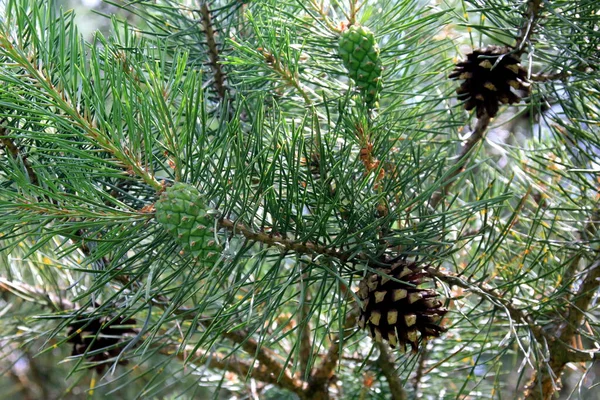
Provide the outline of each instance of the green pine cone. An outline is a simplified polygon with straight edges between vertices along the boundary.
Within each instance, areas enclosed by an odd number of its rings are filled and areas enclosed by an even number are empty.
[[[359,89],[363,94],[367,105],[371,106],[377,101],[382,87],[381,77],[383,69],[379,53],[379,48],[375,40],[373,33],[367,28],[362,26],[352,25],[342,33],[340,38],[338,52],[343,61],[344,65],[349,70],[349,77],[353,79]]]
[[[164,191],[155,205],[155,216],[160,225],[175,238],[185,253],[189,253],[193,257],[208,263],[217,261],[222,250],[215,240],[214,227],[214,218],[207,214],[208,209],[205,198],[194,186],[183,183],[176,183]]]

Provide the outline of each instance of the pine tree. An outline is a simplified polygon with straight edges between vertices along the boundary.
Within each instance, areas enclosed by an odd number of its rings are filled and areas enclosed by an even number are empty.
[[[117,395],[121,398],[270,398],[311,399],[598,398],[594,364],[599,354],[600,217],[600,10],[595,0],[386,1],[254,0],[108,2],[126,14],[111,15],[112,33],[83,40],[72,13],[42,0],[5,0],[0,29],[0,323],[3,394],[23,399]]]

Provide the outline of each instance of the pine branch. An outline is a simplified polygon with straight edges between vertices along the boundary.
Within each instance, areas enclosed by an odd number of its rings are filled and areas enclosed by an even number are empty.
[[[481,142],[485,135],[492,119],[485,113],[477,122],[474,130],[469,137],[464,146],[458,158],[452,167],[452,171],[446,179],[446,182],[441,192],[436,192],[432,197],[430,203],[430,207],[435,210],[441,201],[445,198],[456,181],[455,178],[462,172],[469,161],[473,151],[476,145]]]
[[[428,347],[424,345],[421,349],[418,359],[415,375],[413,379],[413,388],[415,395],[417,399],[421,398],[420,388],[422,383],[422,380],[425,375],[426,369],[426,364],[429,358],[430,353]]]
[[[581,324],[584,314],[600,284],[600,261],[596,261],[588,271],[588,274],[576,296],[576,301],[571,307],[563,327],[557,335],[540,327],[533,318],[524,311],[514,307],[511,302],[495,289],[489,287],[483,283],[470,283],[457,276],[431,268],[426,269],[430,274],[443,282],[470,290],[474,294],[481,296],[507,312],[511,319],[527,327],[538,343],[543,343],[548,346],[550,358],[548,362],[550,372],[545,372],[541,378],[535,371],[527,387],[525,400],[532,400],[549,399],[557,389],[558,380],[568,362],[585,361],[591,361],[597,357],[597,353],[584,352],[570,347],[569,345],[577,329]]]
[[[587,72],[588,70],[592,71],[598,68],[593,66],[587,65],[580,65],[570,69],[564,69],[563,71],[554,73],[546,74],[533,74],[529,77],[531,81],[539,82],[544,83],[542,82],[562,81],[572,76],[573,71],[580,72]]]
[[[258,342],[250,337],[247,332],[237,331],[230,331],[228,332],[223,332],[222,336],[233,341],[234,342],[240,344],[246,353],[256,358],[269,374],[273,375],[278,381],[283,388],[296,392],[298,387],[302,387],[298,379],[294,378],[284,366],[276,360],[276,354],[271,350],[259,345]]]
[[[210,57],[210,64],[214,74],[214,80],[217,91],[221,99],[225,99],[227,90],[225,84],[225,77],[220,60],[218,47],[216,41],[216,36],[212,24],[211,17],[211,13],[206,2],[203,1],[200,8],[201,17],[207,39],[208,53]]]
[[[303,393],[303,383],[300,379],[282,380],[264,365],[254,366],[252,362],[244,361],[231,356],[228,357],[218,352],[206,352],[204,349],[195,350],[195,358],[199,360],[206,360],[209,368],[231,372],[237,375],[242,379],[249,377],[265,383],[269,383],[290,391],[302,397]],[[185,351],[181,351],[181,346],[176,344],[169,346],[161,346],[160,353],[171,357],[175,352],[177,358],[183,362],[190,358]]]
[[[5,119],[18,118],[0,127],[4,163],[0,172],[14,178],[1,188],[1,204],[25,217],[0,216],[8,236],[0,240],[11,259],[0,289],[58,313],[89,296],[103,299],[102,313],[114,316],[113,306],[122,305],[133,315],[151,304],[155,307],[143,328],[148,347],[158,348],[163,334],[172,359],[225,371],[289,391],[304,400],[332,398],[332,377],[339,378],[348,397],[371,387],[354,365],[381,369],[393,398],[407,398],[401,383],[411,378],[412,361],[394,360],[381,344],[378,360],[364,359],[371,342],[343,340],[356,323],[356,313],[341,315],[338,336],[326,328],[336,311],[329,284],[381,267],[394,257],[433,257],[445,266],[454,262],[456,274],[429,267],[422,273],[471,292],[452,319],[453,334],[435,341],[435,353],[423,349],[416,367],[415,392],[426,397],[446,382],[448,370],[464,381],[447,395],[463,397],[502,388],[503,368],[494,373],[481,355],[509,334],[517,341],[526,360],[539,368],[531,387],[547,397],[560,387],[558,380],[567,363],[597,360],[600,349],[583,350],[582,336],[596,340],[596,328],[584,333],[582,324],[597,311],[591,307],[599,276],[597,256],[581,251],[596,233],[575,230],[581,206],[588,207],[595,185],[587,165],[569,166],[569,144],[591,160],[596,134],[595,68],[571,66],[570,61],[547,60],[556,53],[575,54],[580,43],[552,39],[553,24],[582,24],[588,52],[598,42],[589,13],[576,21],[565,20],[580,5],[576,4],[558,18],[542,9],[557,4],[531,0],[517,7],[503,0],[486,3],[480,27],[485,36],[506,42],[506,34],[515,31],[515,10],[526,10],[514,53],[522,54],[537,42],[552,55],[531,52],[540,71],[561,71],[532,76],[534,82],[564,81],[540,86],[540,96],[554,99],[566,115],[567,146],[541,122],[526,143],[505,143],[514,176],[507,176],[484,163],[474,176],[467,176],[493,121],[484,114],[451,162],[443,160],[456,143],[435,140],[464,124],[464,114],[446,113],[447,87],[436,79],[449,64],[445,48],[461,43],[449,34],[429,41],[442,22],[435,13],[410,10],[416,2],[334,2],[328,10],[320,2],[200,2],[196,11],[168,0],[141,3],[135,35],[125,29],[99,44],[78,41],[74,30],[55,28],[65,21],[43,7],[33,8],[24,0],[8,0],[15,17],[17,38],[0,46],[4,75],[0,79]],[[228,235],[231,243],[215,267],[190,262],[148,211],[163,187],[160,178],[201,185],[221,209],[244,220],[217,219],[217,236]],[[345,16],[350,23],[363,23],[379,34],[386,73],[380,108],[367,118],[370,138],[358,138],[353,130],[357,112],[337,51],[338,18]],[[540,186],[555,194],[556,204],[541,208],[510,193],[528,189],[530,160],[550,154],[560,159],[557,170],[540,168]],[[240,119],[206,97],[196,68],[198,59],[213,70],[207,80],[221,100],[231,95]],[[184,390],[180,381],[159,389],[165,375],[132,369],[127,378],[144,383],[141,392]],[[554,332],[543,328],[559,306],[567,304],[563,324]],[[216,31],[242,36],[244,43],[222,50]],[[304,261],[317,258],[308,275],[289,265],[292,253]],[[33,182],[35,192],[48,195],[58,206],[33,203],[27,193]],[[67,268],[42,268],[38,255],[64,260]],[[280,324],[278,316],[291,314],[296,332]],[[501,312],[511,327],[487,321]],[[322,162],[317,175],[301,157]],[[74,300],[56,305],[65,286]],[[472,368],[455,368],[464,357],[474,360]],[[243,21],[236,20],[241,3],[248,10]],[[339,307],[353,303],[334,292]],[[212,351],[221,346],[238,352],[226,355]],[[275,81],[275,93],[256,94]],[[580,272],[582,259],[594,259],[589,268]],[[43,283],[38,287],[19,284],[18,279]],[[581,55],[581,63],[594,62],[594,55]],[[426,254],[431,247],[445,249],[443,253]],[[485,374],[466,372],[485,365]],[[28,241],[19,243],[21,224]],[[96,261],[90,269],[80,258]],[[70,312],[66,325],[76,319]]]
[[[327,390],[326,385],[330,378],[332,376],[340,358],[340,341],[345,330],[352,328],[356,325],[357,317],[358,317],[355,309],[347,314],[345,320],[342,332],[332,339],[331,344],[322,362],[313,372],[309,380],[309,385],[308,392],[312,395],[320,394],[322,396]]]
[[[540,18],[541,11],[542,5],[542,0],[529,0],[526,13],[525,12],[526,21],[523,27],[519,30],[519,35],[516,40],[515,48],[519,54],[525,51],[525,46],[530,40],[534,32]]]
[[[343,262],[348,261],[350,255],[335,249],[322,246],[314,243],[308,242],[301,243],[296,241],[291,240],[261,232],[255,232],[243,224],[227,219],[219,219],[219,225],[235,234],[242,234],[246,239],[281,249],[284,253],[290,251],[301,254],[314,255],[320,254],[335,258]]]
[[[567,364],[573,360],[590,361],[593,356],[587,352],[575,351],[565,348],[574,338],[585,317],[586,312],[600,285],[600,258],[596,258],[585,271],[585,275],[579,285],[579,289],[573,296],[566,309],[564,320],[550,341],[548,367],[550,371],[542,371],[541,377],[539,370],[534,372],[527,386],[526,399],[530,400],[545,399],[551,397],[560,386],[561,376]],[[590,220],[580,234],[581,240],[586,241],[594,237],[600,224],[600,212],[596,211],[591,216]],[[582,257],[577,254],[564,273],[568,283],[574,277]],[[572,293],[568,291],[564,294]]]
[[[600,258],[597,258],[586,271],[586,275],[581,284],[580,288],[573,298],[573,302],[568,307],[566,316],[560,336],[560,340],[565,343],[569,343],[583,322],[585,314],[589,307],[592,300],[596,294],[597,290],[600,285]]]
[[[301,380],[292,376],[286,367],[277,360],[277,355],[271,350],[259,344],[248,332],[242,330],[222,331],[221,337],[228,339],[237,344],[250,356],[259,362],[258,366],[253,366],[254,363],[246,363],[235,360],[216,360],[215,368],[227,370],[238,374],[242,377],[250,376],[266,383],[271,383],[300,395],[304,385]],[[179,308],[170,311],[181,319],[197,321],[207,328],[213,324],[214,319],[210,317],[199,316],[192,310],[185,308]],[[164,296],[160,296],[154,299],[154,303],[164,310],[169,309],[172,301]],[[125,277],[120,277],[122,282],[128,284],[132,283]],[[182,354],[178,353],[178,357],[186,360]],[[197,350],[196,354],[206,354]],[[211,367],[213,362],[211,359]]]
[[[596,232],[600,225],[600,212],[593,212],[590,220],[586,224],[584,228],[579,232],[579,240],[584,243],[588,243],[593,238],[596,236]],[[580,263],[583,258],[583,252],[577,252],[563,274],[563,278],[566,282],[570,282],[574,280],[578,273],[580,267]],[[573,292],[567,292],[564,294],[570,294]]]
[[[34,400],[39,398],[35,393],[33,389],[33,384],[28,378],[25,371],[19,371],[14,365],[9,368],[1,370],[2,376],[6,377],[7,376],[14,381],[18,388],[18,392],[23,400]]]
[[[571,342],[584,319],[585,313],[588,308],[600,285],[600,259],[596,259],[589,268],[579,290],[574,297],[574,302],[569,305],[565,319],[559,328],[555,338],[550,342],[549,350],[548,369],[535,370],[528,384],[525,394],[525,400],[543,400],[550,399],[561,386],[561,377],[567,364],[581,358],[581,352],[574,356],[573,352],[566,350],[566,344]],[[596,358],[596,353],[583,361],[590,361]]]
[[[0,290],[17,296],[26,301],[33,302],[49,308],[55,311],[64,311],[76,309],[75,305],[62,297],[38,287],[33,286],[20,282],[16,282],[0,276]]]
[[[222,332],[222,336],[241,346],[247,354],[259,361],[258,367],[253,367],[251,363],[217,357],[210,360],[210,367],[227,370],[238,374],[242,377],[249,376],[264,382],[276,384],[282,388],[302,395],[303,382],[292,376],[276,359],[276,355],[270,350],[261,346],[245,332],[237,330],[237,331]],[[31,301],[60,311],[71,311],[79,309],[74,303],[38,288],[24,283],[11,281],[0,277],[0,291],[11,293],[27,301]],[[197,315],[190,315],[188,310],[178,310],[188,314],[187,319],[197,319]],[[198,319],[205,325],[210,325],[211,318]],[[164,298],[165,302],[157,303],[165,308],[171,303]],[[178,353],[178,358],[185,359],[182,353]],[[171,349],[164,354],[171,354],[175,351]]]
[[[523,311],[514,307],[509,299],[508,299],[496,290],[483,283],[473,283],[464,280],[460,277],[445,271],[443,272],[434,268],[430,267],[425,270],[432,276],[452,286],[452,285],[467,289],[491,302],[496,306],[506,311],[511,319],[527,326],[537,340],[540,341],[553,340],[552,336],[546,332],[536,324],[532,317]]]
[[[21,49],[12,43],[9,32],[0,32],[0,53],[10,59],[25,71],[28,79],[36,83],[37,89],[46,95],[50,101],[65,113],[58,113],[57,117],[69,124],[79,128],[83,131],[82,136],[92,144],[102,149],[113,156],[124,170],[138,176],[157,191],[162,190],[161,184],[151,175],[146,167],[142,165],[142,161],[133,157],[135,153],[124,145],[120,147],[101,129],[97,127],[91,116],[86,114],[82,115],[68,94],[61,89],[61,87],[53,84],[53,77],[49,75],[47,69],[38,69],[34,63],[43,63],[42,60],[29,59],[26,55],[26,50]]]
[[[300,293],[303,293],[302,305],[298,314],[297,321],[297,326],[302,327],[298,332],[298,341],[300,345],[299,351],[300,367],[303,374],[307,374],[309,369],[310,362],[313,345],[311,337],[310,310],[310,295],[309,288],[304,281],[308,276],[304,273],[303,280],[300,284],[301,286]]]
[[[25,169],[29,178],[30,183],[33,185],[37,185],[39,181],[37,175],[31,165],[29,161],[26,157],[22,155],[19,149],[9,135],[7,131],[6,127],[0,125],[0,142],[4,148],[7,153],[16,161],[22,165]]]
[[[387,349],[387,344],[377,343],[376,345],[379,351],[379,355],[377,363],[387,380],[390,390],[392,400],[407,400],[408,396],[396,371],[396,367]]]
[[[210,354],[208,361],[208,367],[219,370],[228,371],[236,374],[242,379],[249,377],[265,383],[272,384],[297,394],[302,394],[301,386],[285,386],[285,383],[281,381],[266,368],[260,366],[258,367],[253,367],[252,363],[236,359],[232,357],[220,357],[214,354]],[[179,357],[183,362],[184,358],[183,355]]]
[[[579,353],[568,347],[567,342],[557,339],[552,333],[545,330],[536,323],[535,319],[524,311],[513,306],[511,299],[506,299],[504,295],[496,290],[481,282],[472,282],[466,281],[458,276],[445,271],[443,272],[434,268],[430,267],[426,269],[429,274],[447,284],[457,286],[469,290],[474,294],[484,298],[495,306],[506,312],[510,318],[512,320],[527,327],[538,343],[550,343],[555,344],[557,349],[562,353],[569,356],[574,355]]]

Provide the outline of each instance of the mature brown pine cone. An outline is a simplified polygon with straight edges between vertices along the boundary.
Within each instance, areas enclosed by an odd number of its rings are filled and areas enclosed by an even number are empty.
[[[375,273],[370,274],[360,281],[358,295],[362,303],[358,325],[367,331],[371,337],[380,342],[386,340],[394,349],[397,345],[406,351],[406,345],[410,344],[413,351],[418,351],[419,338],[425,339],[439,336],[445,329],[439,325],[439,321],[447,312],[434,290],[419,288],[421,284],[428,280],[427,273],[420,268],[414,263],[401,262],[388,269],[381,270],[381,274]]]
[[[467,59],[459,63],[448,78],[465,80],[456,91],[459,99],[465,101],[464,107],[467,111],[476,108],[477,117],[481,118],[486,112],[492,118],[498,113],[500,103],[505,104],[520,103],[521,97],[517,91],[529,91],[530,84],[527,79],[527,73],[521,65],[518,56],[509,53],[510,49],[506,47],[494,46],[489,46],[482,49],[477,49],[467,55]]]
[[[124,337],[129,334],[134,334],[137,332],[130,327],[135,324],[135,320],[118,317],[114,319],[108,317],[97,317],[91,320],[84,318],[79,318],[69,326],[67,334],[69,337],[68,342],[73,343],[72,356],[86,354],[86,357],[89,361],[98,363],[94,367],[98,373],[102,373],[106,366],[103,362],[120,354]],[[119,364],[126,364],[127,360],[120,360]]]

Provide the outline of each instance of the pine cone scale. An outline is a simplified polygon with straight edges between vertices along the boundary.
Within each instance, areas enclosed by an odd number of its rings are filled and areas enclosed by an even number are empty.
[[[199,191],[194,186],[182,183],[178,183],[166,189],[156,204],[156,218],[166,231],[170,233],[187,253],[206,262],[216,262],[216,257],[221,249],[214,240],[214,233],[211,227],[214,221],[207,213],[206,201]]]
[[[498,114],[499,104],[513,104],[521,102],[521,95],[512,91],[521,91],[528,92],[530,86],[527,80],[527,73],[521,65],[519,59],[511,53],[509,48],[496,46],[489,46],[483,49],[477,49],[468,55],[466,60],[458,63],[453,72],[449,75],[449,79],[456,79],[464,81],[456,91],[459,100],[465,101],[463,106],[467,110],[476,109],[476,113],[479,118],[486,114],[493,118]]]
[[[381,270],[381,274],[373,273],[360,281],[357,293],[362,303],[360,308],[361,314],[358,321],[358,326],[362,329],[366,329],[370,336],[376,341],[387,341],[391,347],[400,346],[405,349],[408,343],[415,352],[418,348],[419,336],[423,339],[439,336],[445,330],[436,323],[448,312],[442,305],[435,290],[417,287],[427,280],[427,275],[414,264],[400,264],[388,269]]]
[[[338,52],[345,66],[349,73],[349,77],[354,80],[357,87],[364,95],[365,101],[368,106],[373,106],[377,100],[380,92],[382,88],[381,77],[383,69],[381,60],[379,56],[379,48],[375,40],[373,33],[367,28],[356,25],[352,25],[346,30],[341,35],[338,46]]]

